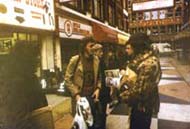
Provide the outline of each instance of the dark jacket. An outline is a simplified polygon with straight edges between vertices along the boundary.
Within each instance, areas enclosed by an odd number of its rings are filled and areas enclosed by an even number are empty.
[[[105,72],[104,72],[106,69],[106,65],[102,57],[100,60],[100,65],[99,70],[101,78],[101,86],[100,95],[100,99],[103,103],[107,103],[111,101],[110,94],[110,88],[106,86],[105,79]]]

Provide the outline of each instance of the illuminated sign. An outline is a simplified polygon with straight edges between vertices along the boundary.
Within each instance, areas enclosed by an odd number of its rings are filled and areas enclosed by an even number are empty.
[[[156,11],[152,11],[152,20],[154,20],[158,19],[158,12]]]
[[[133,3],[133,7],[132,5],[133,11],[150,10],[153,9],[165,8],[174,6],[174,0],[155,0],[153,1],[144,2],[138,3]]]
[[[150,12],[144,12],[144,20],[150,20],[151,17]]]
[[[92,35],[92,27],[88,25],[77,22],[69,19],[65,19],[65,18],[60,17],[58,18],[59,26],[59,36],[63,38],[67,38],[80,39],[84,38],[85,36]]]
[[[54,9],[54,4],[53,0],[1,0],[0,3],[0,23],[13,25],[27,27],[35,28],[40,29],[51,30],[55,30],[55,26]]]
[[[165,10],[160,10],[160,16],[159,14],[160,18],[159,16],[160,19],[165,19],[166,17],[166,15],[167,11]]]

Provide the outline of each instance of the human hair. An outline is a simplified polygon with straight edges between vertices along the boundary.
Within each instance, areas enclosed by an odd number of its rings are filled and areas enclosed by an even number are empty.
[[[82,55],[84,54],[86,45],[90,42],[95,42],[94,38],[91,36],[87,37],[86,37],[82,39],[80,43],[80,47],[79,50]]]
[[[133,34],[126,43],[125,45],[126,45],[130,44],[131,46],[134,50],[135,54],[143,53],[143,52],[147,50],[151,50],[151,41],[148,35],[144,33],[140,32]]]

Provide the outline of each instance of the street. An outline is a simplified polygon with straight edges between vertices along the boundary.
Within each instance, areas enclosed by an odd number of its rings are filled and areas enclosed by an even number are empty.
[[[159,84],[160,102],[161,100],[160,107],[160,111],[157,118],[155,116],[152,120],[152,122],[151,129],[190,129],[190,93],[190,86],[188,83],[188,78],[183,78],[189,76],[190,69],[189,65],[180,65],[174,58],[166,57],[161,57],[161,67],[163,74],[162,73],[162,78]],[[124,104],[120,104],[115,108],[107,118],[107,129],[127,129],[128,125],[128,114],[126,111],[127,106]],[[55,125],[56,129],[69,129],[70,127],[70,123],[72,122],[72,118],[71,115],[64,115],[66,116],[62,119],[56,122]]]
[[[162,78],[159,84],[160,101],[161,101],[160,107],[160,111],[158,115],[158,118],[153,118],[152,121],[151,129],[190,129],[190,93],[190,86],[181,74],[182,71],[184,75],[186,71],[186,74],[190,73],[190,67],[185,66],[183,67],[187,67],[185,72],[181,70],[181,69],[173,59],[168,57],[163,57],[159,60],[161,60],[161,67],[163,74],[162,73]],[[127,113],[123,110],[125,110],[125,105],[121,105],[114,110],[110,116],[108,116],[108,124],[107,122],[108,129],[127,129],[127,117],[128,119]]]

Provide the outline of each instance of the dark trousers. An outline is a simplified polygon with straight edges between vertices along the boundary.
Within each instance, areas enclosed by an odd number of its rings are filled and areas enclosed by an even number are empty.
[[[152,113],[148,113],[134,109],[132,109],[130,121],[130,129],[150,129],[151,119]]]
[[[102,124],[100,129],[106,129],[106,123],[107,113],[106,115],[107,102],[105,101],[101,101],[102,111]]]

